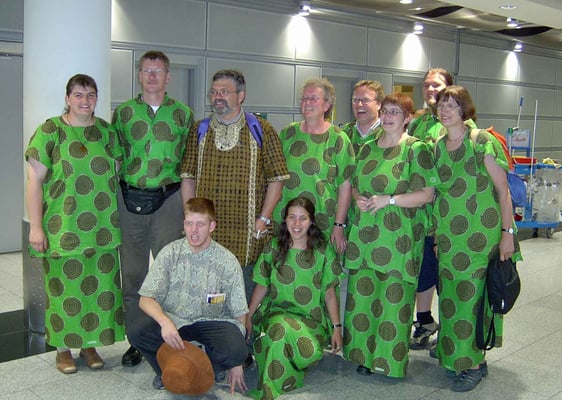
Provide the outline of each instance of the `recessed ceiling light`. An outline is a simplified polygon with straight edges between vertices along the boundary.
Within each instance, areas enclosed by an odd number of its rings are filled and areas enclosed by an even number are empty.
[[[400,0],[400,3],[403,4],[412,4],[413,2],[413,0]]]
[[[516,43],[515,43],[513,51],[516,52],[521,52],[523,47],[522,43],[518,42]]]
[[[517,28],[518,26],[518,21],[516,19],[509,17],[506,19],[507,25],[508,27],[513,28]]]
[[[517,8],[517,6],[516,5],[508,4],[506,5],[501,5],[500,4],[499,9],[504,10],[513,10]]]

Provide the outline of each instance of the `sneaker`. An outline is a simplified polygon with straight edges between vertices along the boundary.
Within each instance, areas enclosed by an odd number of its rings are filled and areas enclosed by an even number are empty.
[[[154,389],[159,390],[163,390],[165,389],[164,385],[162,381],[161,375],[156,375],[153,380],[152,385]]]
[[[480,369],[482,374],[482,377],[487,377],[488,375],[488,371],[487,362],[485,359],[483,362],[479,364]]]
[[[434,321],[428,324],[421,325],[417,320],[414,324],[415,329],[413,334],[410,340],[410,349],[414,350],[418,350],[427,349],[430,337],[437,332],[438,328],[438,324]]]
[[[460,374],[453,370],[446,370],[446,377],[452,381],[453,383],[460,379],[462,373]],[[483,362],[479,364],[479,367],[481,372],[482,378],[484,378],[488,376],[488,371],[487,362],[484,360]]]
[[[455,392],[463,392],[470,391],[476,387],[479,384],[483,377],[481,368],[477,369],[471,369],[463,371],[459,374],[456,379],[453,383],[451,389]]]

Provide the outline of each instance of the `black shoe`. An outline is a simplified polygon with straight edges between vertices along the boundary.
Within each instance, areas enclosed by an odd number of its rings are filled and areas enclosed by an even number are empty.
[[[243,368],[247,369],[248,368],[252,365],[253,361],[253,357],[251,353],[250,352],[247,356],[247,357],[243,363]]]
[[[122,357],[122,365],[130,367],[138,365],[141,361],[143,357],[141,353],[135,348],[131,346],[124,354]]]
[[[366,376],[372,375],[372,371],[368,368],[362,365],[359,365],[357,368],[356,372],[361,375]]]
[[[477,369],[471,369],[463,371],[457,375],[457,379],[453,383],[451,389],[455,392],[464,392],[473,390],[481,381],[483,376],[481,368]]]

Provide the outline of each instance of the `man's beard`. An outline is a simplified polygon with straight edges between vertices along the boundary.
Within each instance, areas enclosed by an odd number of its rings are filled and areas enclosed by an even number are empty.
[[[223,115],[228,114],[232,112],[232,108],[230,108],[227,101],[225,100],[218,100],[213,103],[212,107],[214,112],[219,115]],[[219,107],[216,106],[218,105]]]

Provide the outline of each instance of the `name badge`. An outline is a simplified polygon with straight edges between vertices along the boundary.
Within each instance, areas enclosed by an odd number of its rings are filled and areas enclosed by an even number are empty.
[[[219,293],[215,294],[207,294],[207,303],[210,304],[223,304],[225,301],[226,297],[226,293]]]

